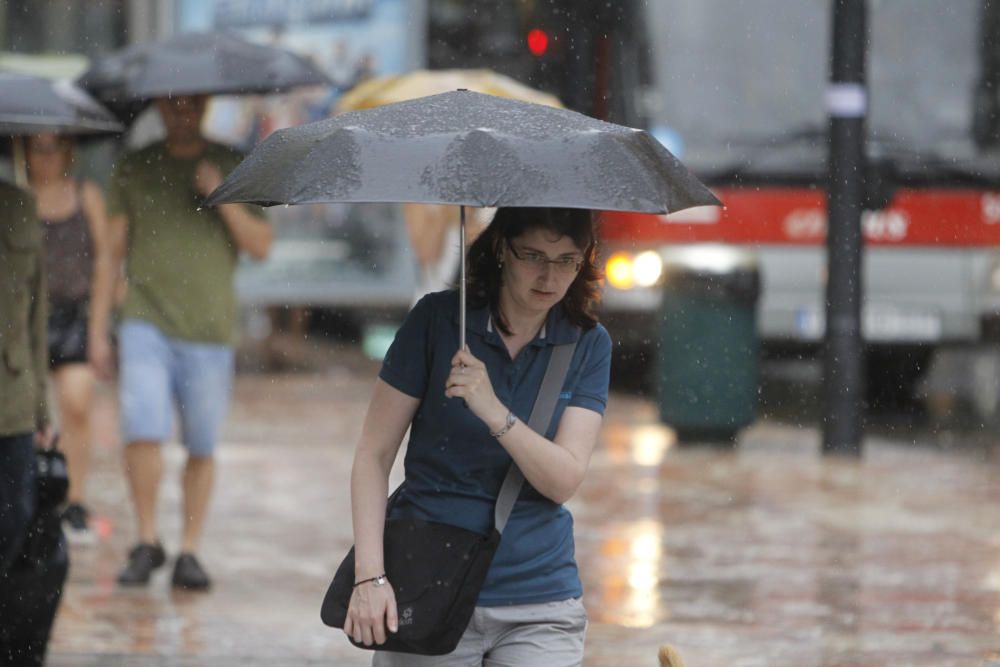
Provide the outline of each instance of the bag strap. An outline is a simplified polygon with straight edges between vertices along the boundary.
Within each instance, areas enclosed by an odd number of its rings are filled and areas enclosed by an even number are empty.
[[[555,346],[553,350],[527,425],[537,433],[544,435],[550,423],[576,347],[575,342]],[[502,534],[524,482],[524,477],[516,463],[512,463],[502,484],[494,510],[494,528]]]

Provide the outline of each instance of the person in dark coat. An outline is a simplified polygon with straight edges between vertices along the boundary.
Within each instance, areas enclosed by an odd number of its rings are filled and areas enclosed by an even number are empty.
[[[0,665],[41,665],[68,567],[57,516],[53,514],[55,540],[53,561],[26,558],[25,553],[39,512],[35,470],[35,447],[49,445],[50,433],[45,384],[48,370],[47,330],[47,289],[45,276],[42,235],[31,193],[0,182],[0,356]]]

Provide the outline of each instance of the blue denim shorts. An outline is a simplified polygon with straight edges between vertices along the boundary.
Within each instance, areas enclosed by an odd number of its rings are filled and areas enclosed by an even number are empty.
[[[119,328],[119,384],[122,434],[125,442],[147,441],[164,442],[174,435],[174,408],[180,421],[180,439],[192,456],[207,457],[212,455],[220,429],[228,410],[232,389],[234,366],[234,349],[227,345],[183,341],[165,336],[156,326],[140,319],[126,319]]]

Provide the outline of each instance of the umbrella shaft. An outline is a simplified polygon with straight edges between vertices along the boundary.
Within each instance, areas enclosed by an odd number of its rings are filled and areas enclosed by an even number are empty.
[[[460,319],[460,349],[465,349],[466,343],[466,208],[464,205],[460,207]]]

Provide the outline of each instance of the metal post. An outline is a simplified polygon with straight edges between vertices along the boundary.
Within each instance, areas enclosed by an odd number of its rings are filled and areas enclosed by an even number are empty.
[[[828,271],[824,360],[824,416],[822,449],[825,454],[861,455],[863,431],[863,400],[865,387],[862,324],[862,260],[863,242],[861,218],[865,185],[865,118],[867,111],[867,92],[865,82],[866,45],[867,41],[865,0],[833,0],[832,62],[831,81],[827,94],[827,104],[830,120],[830,154],[829,163],[827,261]]]
[[[176,30],[175,22],[174,7],[176,0],[129,0],[126,4],[127,10],[127,35],[129,44],[134,44],[153,41],[170,34]]]

